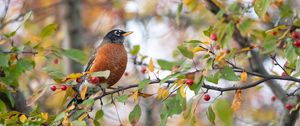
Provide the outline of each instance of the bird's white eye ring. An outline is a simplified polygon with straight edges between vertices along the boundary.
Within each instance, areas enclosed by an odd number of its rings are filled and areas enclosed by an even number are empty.
[[[118,36],[120,36],[120,32],[119,31],[115,31],[114,34]]]

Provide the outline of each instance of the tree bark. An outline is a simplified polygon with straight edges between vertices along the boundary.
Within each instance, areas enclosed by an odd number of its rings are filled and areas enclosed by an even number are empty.
[[[64,24],[66,28],[66,36],[63,44],[65,48],[72,48],[82,50],[83,46],[83,36],[82,34],[83,26],[80,13],[80,4],[81,4],[80,0],[64,0],[65,15],[64,16]],[[66,67],[67,67],[66,71],[67,73],[78,72],[82,72],[82,65],[72,60],[71,61],[67,61]]]

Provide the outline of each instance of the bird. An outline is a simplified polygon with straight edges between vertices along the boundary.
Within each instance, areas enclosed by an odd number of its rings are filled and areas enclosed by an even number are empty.
[[[77,97],[79,96],[80,92],[81,91],[84,84],[88,84],[93,87],[89,87],[89,88],[86,95],[89,96],[99,91],[100,88],[103,92],[104,92],[106,88],[108,88],[112,86],[118,82],[124,73],[126,68],[128,59],[127,52],[124,45],[125,37],[126,37],[134,32],[129,31],[125,31],[118,29],[114,29],[106,34],[103,39],[99,46],[96,47],[94,51],[90,57],[88,62],[83,72],[86,73],[90,73],[109,70],[111,72],[110,73],[107,79],[103,78],[98,78],[99,80],[96,84],[82,83],[79,88],[80,89],[75,89],[79,92],[78,93]],[[78,98],[76,100],[82,102],[83,99]],[[86,75],[83,80],[88,80]]]

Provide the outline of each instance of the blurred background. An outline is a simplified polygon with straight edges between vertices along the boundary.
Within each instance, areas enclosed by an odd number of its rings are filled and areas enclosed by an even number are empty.
[[[183,60],[178,55],[177,46],[184,41],[193,40],[210,41],[209,37],[205,36],[203,32],[210,26],[214,26],[219,19],[211,11],[207,9],[205,1],[199,0],[92,0],[0,0],[0,19],[4,20],[0,26],[1,34],[9,33],[18,29],[13,39],[15,45],[22,45],[27,42],[32,47],[34,44],[39,46],[38,54],[34,55],[35,67],[32,71],[22,74],[19,78],[18,90],[20,90],[21,103],[26,101],[30,106],[24,106],[23,112],[29,111],[34,106],[39,105],[41,110],[50,114],[56,114],[65,109],[64,99],[65,91],[57,91],[54,92],[49,89],[49,85],[58,83],[53,80],[53,76],[49,75],[49,68],[54,72],[60,72],[62,76],[77,72],[81,72],[85,63],[95,47],[98,45],[106,33],[113,29],[122,29],[135,32],[129,36],[125,43],[127,51],[130,52],[136,45],[140,45],[140,50],[137,56],[129,54],[129,60],[127,65],[127,69],[125,74],[115,87],[136,84],[149,76],[144,70],[147,66],[134,64],[135,61],[140,61],[142,57],[145,57],[144,63],[148,63],[150,58],[157,59],[162,59],[170,61],[176,61]],[[280,117],[284,109],[277,100],[272,100],[273,93],[266,85],[261,85],[243,92],[243,101],[240,110],[235,113],[234,122],[235,125],[268,125],[276,124]],[[126,104],[117,102],[116,107],[109,103],[109,98],[104,99],[105,105],[101,108],[97,102],[95,108],[96,110],[102,108],[105,114],[103,121],[103,125],[129,125],[128,116],[136,103],[131,96]],[[142,115],[138,125],[159,125],[162,101],[156,100],[154,96],[145,98],[140,98],[139,103],[142,108]],[[199,100],[199,105],[195,112],[197,116],[195,125],[211,125],[206,116],[207,107],[214,102],[214,98],[221,97],[231,102],[235,92],[229,92],[219,97],[220,91],[208,91],[213,100],[208,102],[195,97],[192,91],[187,90],[187,102],[189,103],[194,100]],[[77,55],[82,55],[81,59],[70,60],[70,57],[62,56],[55,53],[58,48],[67,49],[73,48],[83,51]],[[252,4],[253,0],[219,0],[225,8],[235,3],[246,8]],[[175,115],[168,119],[167,125],[191,125],[184,119],[183,114]],[[55,32],[50,36],[44,37],[40,35],[41,30],[50,24],[55,24]],[[242,14],[246,17],[258,21],[258,17],[251,6]],[[281,69],[273,68],[270,61],[263,62],[270,72],[274,72],[282,73]],[[270,18],[270,22],[278,16],[275,3],[271,8]],[[292,7],[300,14],[300,0],[292,0]],[[0,41],[0,49],[7,49],[11,46],[11,42]],[[147,88],[146,92],[155,94],[159,85],[154,85]],[[223,49],[238,48],[240,46],[233,41]],[[218,86],[234,85],[235,83],[224,81],[219,82]],[[172,72],[168,71],[160,71],[159,76],[161,79]],[[261,26],[261,22],[257,22],[256,28],[267,29],[269,26]],[[182,11],[178,15],[178,6],[183,2]],[[206,62],[198,61],[198,66],[201,67],[205,66]],[[285,60],[283,58],[278,61],[284,65]],[[273,0],[277,2],[286,2],[283,0]],[[37,91],[43,92],[42,97]],[[281,85],[287,82],[280,81]],[[1,41],[4,36],[0,36]],[[150,78],[155,78],[152,74]]]

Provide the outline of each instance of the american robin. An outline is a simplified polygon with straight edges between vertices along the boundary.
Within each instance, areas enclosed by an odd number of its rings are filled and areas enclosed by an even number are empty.
[[[110,71],[110,75],[107,79],[103,78],[99,78],[99,80],[97,84],[93,84],[91,88],[90,86],[86,95],[88,96],[92,93],[98,92],[100,88],[102,90],[115,84],[119,81],[125,71],[127,64],[127,53],[123,44],[126,36],[127,36],[134,32],[126,32],[122,30],[116,29],[115,29],[106,34],[101,44],[96,48],[84,70],[84,72],[95,72],[108,70]],[[79,88],[79,93],[82,87],[85,83],[83,83]],[[83,78],[85,78],[85,80],[87,80],[87,76]]]

